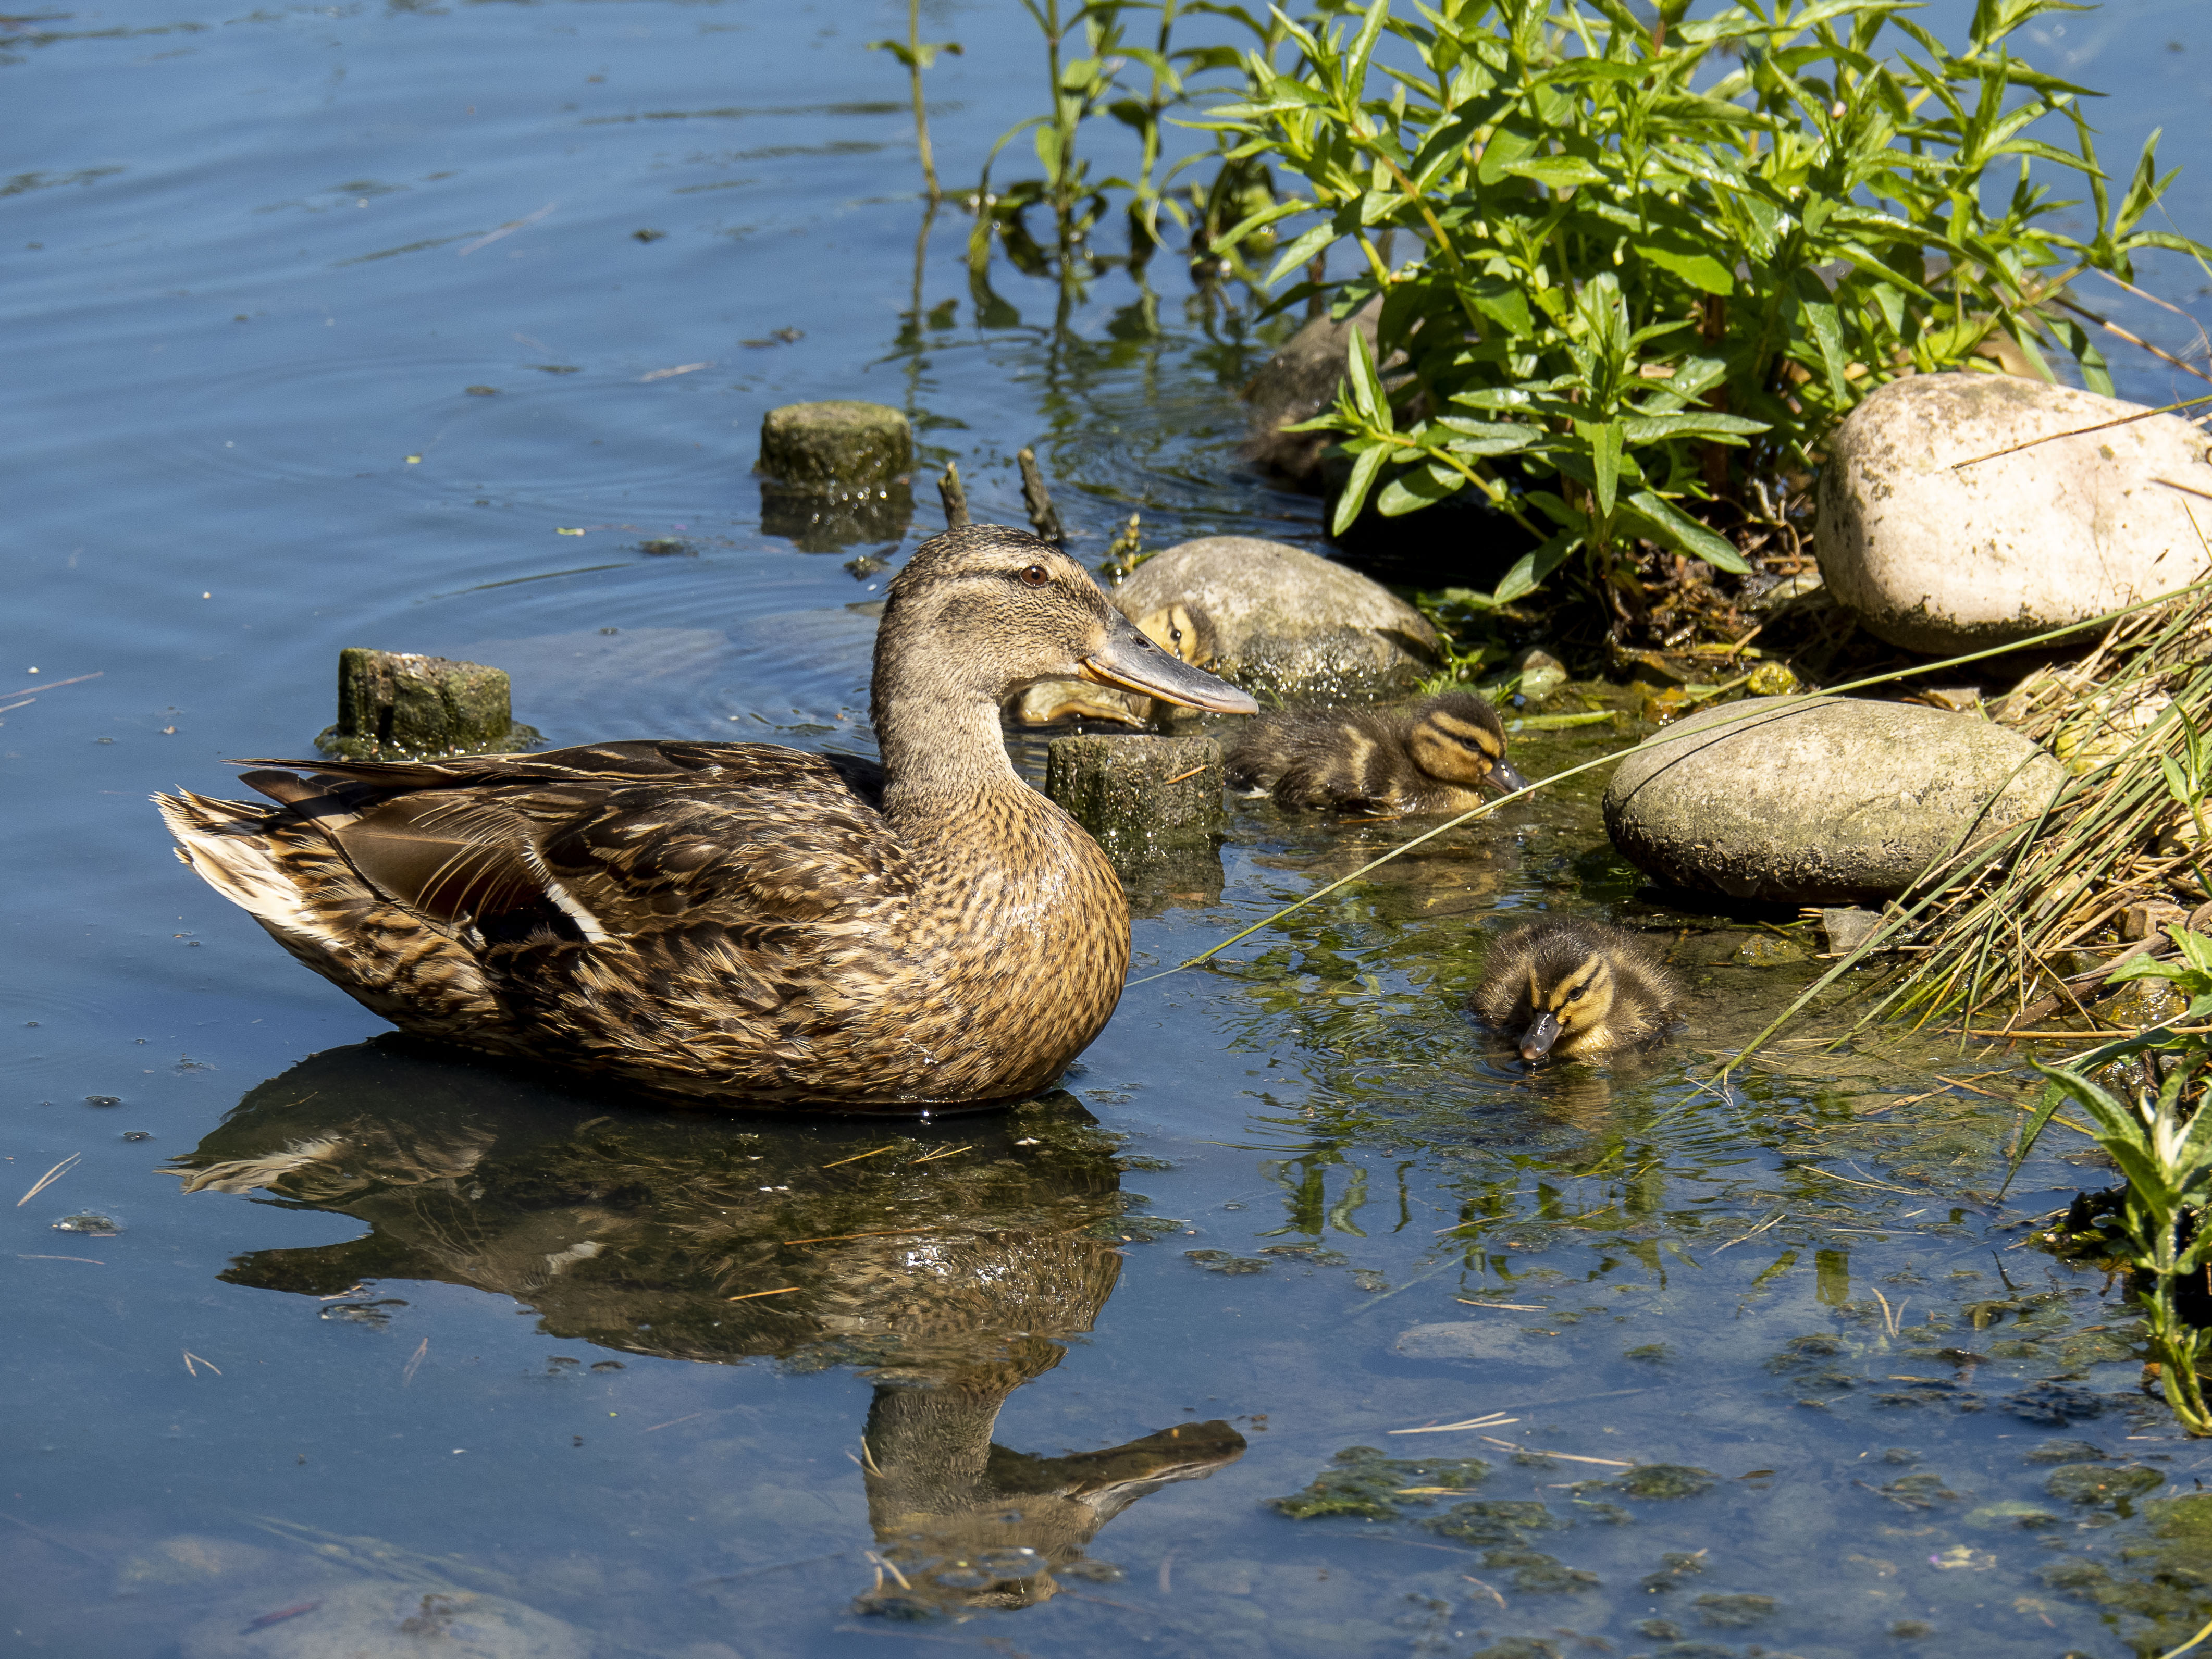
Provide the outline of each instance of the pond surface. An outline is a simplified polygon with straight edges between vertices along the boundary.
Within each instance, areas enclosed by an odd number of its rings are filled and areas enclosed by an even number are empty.
[[[9,974],[0,1068],[9,1341],[0,1351],[0,1647],[65,1656],[337,1655],[381,1615],[387,1651],[754,1658],[974,1649],[1029,1655],[2099,1654],[2161,1651],[2212,1617],[2211,1456],[2141,1392],[2133,1319],[2113,1286],[2033,1247],[2033,1221],[2109,1176],[2061,1132],[1995,1197],[2027,1079],[2020,1052],[1883,1034],[1828,1051],[1859,990],[1721,1085],[1717,1068],[1814,975],[1801,930],[1667,909],[1612,858],[1590,780],[1455,834],[1190,971],[1139,984],[1061,1091],[1015,1112],[915,1126],[729,1120],[568,1096],[398,1042],[176,864],[144,796],[159,787],[227,790],[226,756],[302,754],[327,720],[341,646],[439,652],[509,667],[519,714],[556,741],[724,734],[861,749],[874,580],[765,531],[750,468],[761,412],[798,398],[860,396],[908,406],[933,458],[959,460],[979,517],[1019,520],[1012,452],[1038,442],[1086,557],[1136,508],[1153,544],[1227,530],[1318,543],[1317,511],[1239,469],[1237,387],[1268,344],[1174,269],[1101,281],[1054,330],[1053,292],[1008,275],[980,319],[954,210],[924,225],[898,70],[865,42],[902,32],[902,7],[849,3],[354,4],[222,13],[143,0],[0,22],[10,472],[0,730]],[[1491,1054],[1457,1009],[1497,929],[1545,907],[1666,929],[1699,989],[1688,1033],[1646,1060],[1530,1077]],[[2041,23],[2040,65],[2122,93],[2098,109],[2117,167],[2162,123],[2184,228],[2212,224],[2205,10],[2190,0],[2124,0]],[[1405,837],[1407,828],[1291,821],[1243,812],[1220,857],[1143,886],[1136,975],[1166,968]],[[931,8],[925,34],[967,46],[931,75],[939,158],[954,181],[1035,101],[1036,43],[1012,3]],[[1604,751],[1588,730],[1517,744],[1532,776]],[[2178,351],[2184,322],[2115,291],[2115,316]],[[2163,403],[2190,383],[2117,358],[2127,393]],[[2203,276],[2172,265],[2153,280],[2203,315]]]

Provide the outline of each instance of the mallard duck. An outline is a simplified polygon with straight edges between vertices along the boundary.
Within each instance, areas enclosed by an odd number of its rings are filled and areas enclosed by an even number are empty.
[[[1532,922],[1503,936],[1492,945],[1480,982],[1469,999],[1469,1007],[1491,1026],[1515,1040],[1524,1060],[1589,1058],[1662,1036],[1674,1018],[1682,989],[1674,975],[1651,955],[1638,936],[1624,929],[1588,921],[1564,919]]]
[[[1498,715],[1488,701],[1470,692],[1449,692],[1397,708],[1320,709],[1276,714],[1254,722],[1239,736],[1224,761],[1225,776],[1236,787],[1270,793],[1285,809],[1328,807],[1389,814],[1459,813],[1481,803],[1485,789],[1499,795],[1528,787],[1504,759],[1508,739]]]
[[[156,798],[186,865],[254,917],[301,961],[407,1031],[704,1102],[908,1109],[1018,1097],[1041,1089],[1099,1032],[1119,1000],[1130,944],[1127,906],[1112,867],[1090,836],[1014,772],[1000,735],[999,710],[1008,695],[1038,679],[1079,678],[1207,709],[1249,714],[1253,700],[1159,648],[1113,609],[1083,568],[1042,540],[1007,528],[976,525],[946,532],[921,547],[891,584],[876,645],[871,713],[882,763],[761,744],[647,740],[412,763],[264,762],[241,780],[278,805],[179,795]]]

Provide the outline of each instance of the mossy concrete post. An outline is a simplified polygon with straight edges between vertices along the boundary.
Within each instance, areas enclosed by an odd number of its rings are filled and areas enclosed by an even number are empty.
[[[1218,897],[1224,882],[1218,849],[1225,817],[1221,749],[1210,736],[1074,735],[1054,739],[1048,747],[1045,793],[1097,839],[1129,889],[1133,913],[1149,915],[1174,904],[1209,902]]]
[[[858,541],[895,541],[902,536],[912,508],[908,475],[915,462],[911,429],[907,417],[898,410],[867,402],[841,400],[785,405],[769,410],[763,419],[757,471],[762,475],[763,526],[769,533],[787,537],[808,551],[831,550]]]
[[[1174,738],[1146,734],[1069,736],[1054,739],[1048,744],[1045,793],[1096,836],[1189,842],[1206,837],[1224,823],[1222,757],[1218,744],[1210,737]]]
[[[495,667],[428,655],[349,647],[340,652],[337,723],[319,734],[316,744],[324,752],[349,759],[390,760],[434,758],[463,754],[520,752],[543,741],[536,729],[512,721],[509,676]]]

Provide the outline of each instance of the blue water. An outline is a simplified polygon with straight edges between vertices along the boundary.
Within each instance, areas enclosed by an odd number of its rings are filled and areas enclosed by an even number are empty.
[[[1057,1098],[1019,1116],[893,1132],[614,1109],[373,1040],[385,1029],[175,864],[146,794],[227,787],[226,756],[302,754],[331,717],[335,653],[356,643],[499,663],[549,739],[727,734],[857,745],[878,581],[764,532],[751,465],[761,413],[796,398],[863,397],[908,407],[931,459],[957,459],[978,518],[1020,519],[1012,453],[1036,443],[1084,552],[1139,509],[1152,544],[1228,530],[1319,544],[1317,510],[1240,468],[1238,386],[1269,349],[1265,331],[1190,288],[1171,252],[1078,299],[1000,269],[1004,313],[980,326],[956,208],[924,226],[901,72],[866,41],[904,32],[902,7],[853,3],[387,4],[204,13],[150,1],[0,22],[8,537],[0,650],[0,855],[8,864],[0,1114],[8,1342],[0,1350],[0,1647],[71,1656],[307,1652],[360,1585],[486,1596],[512,1652],[525,1606],[568,1626],[580,1651],[725,1659],[981,1645],[998,1652],[1276,1654],[1667,1651],[1664,1622],[1730,1653],[2130,1653],[2177,1644],[2212,1613],[2199,1578],[2153,1583],[2144,1510],[2054,1499],[2027,1450],[2076,1439],[2188,1492],[2212,1460],[2141,1394],[2117,1291],[2022,1243],[2033,1218],[2107,1180],[2058,1134],[2002,1203],[1991,1199],[2021,1083],[2015,1054],[1883,1044],[1700,1085],[1804,975],[1716,965],[1691,1036],[1651,1066],[1530,1083],[1491,1061],[1458,1012],[1483,927],[1532,906],[1634,907],[1585,793],[1483,826],[1237,948],[1228,967],[1139,985]],[[2095,112],[2115,170],[2161,125],[2177,226],[2212,228],[2205,10],[2179,0],[2121,0],[2027,32],[2039,64],[2115,92]],[[1170,964],[1377,851],[1398,833],[1244,815],[1214,873],[1167,885],[1137,924],[1139,973]],[[1012,1],[928,7],[924,35],[963,42],[929,77],[940,166],[954,185],[1040,96],[1036,45]],[[1401,1520],[1292,1519],[1267,1507],[1355,1445],[1493,1464],[1476,1497],[1546,1505],[1503,1546],[1420,1528],[1461,1499],[1407,1498]],[[1652,1462],[1708,1468],[1720,1484],[1689,1498],[1575,1487]],[[2187,321],[2112,289],[2115,320],[2202,364]],[[2189,377],[2113,348],[2123,392],[2149,403],[2189,394]],[[2212,278],[2166,258],[2147,284],[2201,318]],[[1538,773],[1597,749],[1530,744]]]

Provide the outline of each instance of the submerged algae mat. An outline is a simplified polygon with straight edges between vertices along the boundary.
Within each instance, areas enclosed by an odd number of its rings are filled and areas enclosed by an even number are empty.
[[[922,1123],[750,1121],[572,1095],[392,1038],[327,1051],[261,1085],[172,1166],[191,1206],[232,1202],[218,1288],[262,1335],[256,1352],[208,1342],[194,1358],[275,1374],[250,1470],[106,1527],[17,1525],[0,1552],[60,1594],[26,1650],[202,1655],[414,1651],[436,1612],[485,1654],[566,1651],[709,1658],[972,1647],[1018,1654],[1850,1656],[1872,1652],[2151,1654],[2212,1619],[2212,1457],[2138,1389],[2133,1318],[2103,1279],[2036,1249],[2034,1223],[2105,1172],[2058,1131],[2004,1202],[1993,1195],[2033,1079],[2015,1054],[1885,1030],[1835,1047],[1855,991],[1723,1081],[1717,1067],[1818,972],[1801,928],[1668,909],[1634,887],[1573,797],[1468,826],[1190,971],[1140,985],[1064,1090],[1008,1111]],[[1670,951],[1694,987],[1687,1029],[1670,1045],[1611,1065],[1526,1072],[1460,1012],[1487,939],[1541,908],[1614,915]],[[1238,817],[1212,902],[1156,897],[1139,952],[1168,963],[1412,831],[1282,818],[1267,809]],[[343,1237],[261,1243],[285,1213],[343,1218]]]

